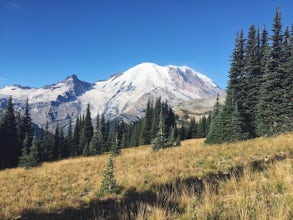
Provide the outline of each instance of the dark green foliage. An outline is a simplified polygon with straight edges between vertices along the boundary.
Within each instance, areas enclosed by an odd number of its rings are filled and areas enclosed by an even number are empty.
[[[91,116],[90,109],[90,105],[88,104],[87,106],[85,119],[84,120],[83,130],[82,135],[84,135],[85,143],[85,145],[89,145],[93,135],[93,129]]]
[[[58,122],[55,130],[54,139],[54,145],[52,151],[52,158],[53,160],[60,159],[60,148],[61,146],[60,139],[59,126]]]
[[[144,140],[144,144],[149,144],[151,141],[151,132],[153,116],[153,109],[152,105],[150,101],[148,101],[147,106],[145,118],[145,125]]]
[[[256,136],[255,129],[256,131],[256,126],[255,122],[256,118],[257,105],[259,96],[259,88],[261,75],[260,68],[261,64],[260,59],[260,47],[259,30],[256,36],[256,30],[254,25],[252,25],[249,30],[247,42],[246,46],[245,63],[245,73],[246,75],[243,81],[243,85],[244,93],[243,100],[238,100],[238,103],[242,103],[242,105],[237,104],[237,109],[236,115],[239,114],[239,116],[243,118],[242,122],[245,121],[245,125],[243,125],[245,129],[243,132],[247,132],[245,133],[248,134],[247,138]],[[243,113],[244,114],[240,114],[239,110],[240,108]]]
[[[29,138],[28,133],[26,133],[24,141],[24,146],[22,149],[22,153],[19,159],[19,163],[18,165],[26,168],[26,169],[38,166],[40,163],[40,155],[39,153],[37,139],[35,135],[32,142],[32,144],[28,150],[26,146]]]
[[[59,145],[59,159],[65,158],[68,157],[69,152],[68,151],[68,147],[66,141],[65,134],[64,136],[64,132],[62,129],[60,132],[59,140],[60,138]]]
[[[38,144],[36,136],[35,135],[32,142],[32,146],[30,147],[29,158],[29,166],[32,167],[38,166],[40,161],[38,146]]]
[[[29,106],[28,97],[26,101],[25,113],[24,117],[22,119],[20,126],[20,139],[19,137],[20,143],[23,143],[24,138],[25,140],[26,135],[28,135],[26,143],[26,147],[29,148],[32,144],[32,142],[34,134],[33,126],[31,116],[30,118]]]
[[[65,146],[63,148],[63,156],[65,157],[69,157],[71,153],[72,147],[73,137],[72,126],[72,122],[70,118],[69,126],[64,142],[65,142]]]
[[[269,99],[270,99],[267,95],[267,93],[265,85],[269,70],[268,67],[270,56],[270,49],[268,43],[268,34],[265,28],[264,28],[262,33],[260,53],[261,65],[260,71],[259,92],[258,102],[256,106],[256,122],[255,120],[256,126],[256,136],[260,136],[264,135],[268,133],[268,127],[269,121],[265,121],[269,119],[270,114],[270,110],[268,104]]]
[[[284,36],[282,32],[281,15],[279,9],[277,9],[272,30],[273,31],[271,47],[266,53],[265,62],[263,80],[261,86],[260,102],[258,104],[258,116],[257,121],[260,123],[257,128],[258,135],[273,135],[285,131],[292,130],[292,118],[289,116],[292,112],[290,97],[289,93],[292,91],[292,75],[289,71],[290,47],[292,48],[288,31],[285,31]]]
[[[265,104],[268,109],[269,107],[269,114],[267,115],[268,129],[268,135],[276,134],[283,131],[283,127],[284,119],[282,113],[284,107],[283,96],[283,92],[284,94],[282,83],[284,74],[281,67],[282,63],[282,58],[283,54],[282,47],[282,32],[281,15],[279,10],[277,9],[274,20],[273,28],[272,29],[273,33],[272,38],[272,44],[270,52],[270,57],[268,65],[268,72],[265,79],[264,88],[266,92]]]
[[[142,120],[129,125],[125,124],[123,120],[119,119],[115,120],[110,129],[110,123],[105,119],[104,115],[97,115],[96,126],[94,134],[91,133],[92,129],[90,113],[88,104],[86,116],[78,116],[73,129],[72,121],[70,121],[66,136],[57,123],[54,134],[51,134],[48,121],[44,129],[42,126],[37,142],[31,141],[32,123],[30,118],[28,100],[24,117],[19,114],[15,117],[9,113],[13,110],[12,101],[8,108],[6,118],[2,117],[0,134],[4,141],[6,137],[5,134],[2,130],[6,126],[6,122],[10,117],[14,122],[14,132],[17,134],[15,140],[21,140],[22,132],[26,131],[25,136],[19,146],[18,153],[13,156],[15,163],[25,167],[31,167],[44,161],[52,161],[62,159],[71,156],[77,156],[82,155],[87,156],[99,154],[109,151],[114,155],[120,154],[122,148],[138,145],[139,137],[143,137],[143,144],[151,144],[152,129],[156,128],[157,131],[156,140],[162,143],[160,148],[163,148],[180,145],[180,134],[181,130],[177,128],[175,121],[176,117],[172,109],[168,106],[167,102],[161,102],[161,99],[157,99],[155,108],[149,100],[146,107],[146,115]],[[7,167],[6,161],[1,159],[1,168]],[[35,163],[33,152],[36,152],[37,158]],[[159,137],[162,130],[164,135]],[[154,120],[154,118],[159,118],[159,121]],[[21,132],[16,128],[23,129]],[[90,139],[89,145],[86,143]],[[1,150],[4,150],[1,144]],[[5,155],[6,151],[1,156]],[[159,124],[154,124],[156,122]]]
[[[222,108],[219,103],[219,97],[217,97],[217,99],[216,104],[215,104],[211,123],[208,134],[206,138],[205,143],[210,144],[221,143],[224,141],[223,130],[223,121],[224,121]]]
[[[164,115],[163,110],[163,106],[159,117],[159,122],[157,135],[155,137],[152,141],[152,147],[153,151],[157,151],[158,150],[163,149],[174,146],[175,140],[175,130],[174,126],[168,129],[167,128],[166,124],[168,124],[167,120]]]
[[[210,119],[208,119],[204,116],[201,118],[200,119],[198,125],[198,131],[196,137],[201,138],[205,138],[208,132],[210,121]]]
[[[28,146],[28,135],[26,132],[25,137],[23,141],[23,144],[21,156],[20,155],[18,165],[21,166],[25,167],[28,166],[29,160],[29,150],[30,146]]]
[[[129,146],[131,147],[138,146],[138,140],[137,136],[138,137],[140,133],[140,123],[134,123],[130,126],[129,130],[131,135],[130,134],[130,139]]]
[[[114,131],[112,135],[111,142],[111,151],[112,155],[118,155],[121,153],[122,143],[123,145],[122,141],[126,142],[124,141],[126,140],[122,140],[124,135],[126,132],[126,125],[123,120],[122,120],[118,118],[118,119],[115,120],[114,129]]]
[[[187,135],[187,139],[196,138],[198,135],[198,125],[193,117],[190,121]]]
[[[13,167],[17,165],[19,154],[20,156],[20,149],[18,141],[19,139],[17,134],[18,134],[15,115],[13,106],[12,97],[10,97],[8,102],[8,106],[3,119],[2,123],[0,127],[0,136],[1,140],[0,151],[1,155],[0,156],[0,168]]]
[[[175,142],[175,129],[176,128],[172,127],[169,132],[167,146],[171,146],[169,147],[175,146],[174,144]],[[176,145],[176,147],[177,146],[179,145]]]
[[[232,113],[231,120],[231,124],[229,125],[231,130],[230,134],[228,139],[225,138],[228,136],[224,137],[225,142],[226,141],[236,141],[245,140],[251,137],[248,130],[243,128],[247,128],[246,119],[242,118],[242,114],[241,116],[239,109],[238,104],[236,101],[234,109]]]
[[[121,152],[121,148],[119,144],[118,137],[117,139],[117,135],[116,133],[114,137],[113,137],[111,149],[111,154],[114,156],[116,156],[120,154]]]
[[[100,121],[100,127],[102,135],[102,141],[103,145],[102,148],[102,152],[105,152],[109,150],[109,146],[108,142],[109,138],[109,132],[110,126],[108,121],[106,120],[104,115],[102,115]]]
[[[157,134],[158,132],[158,126],[160,122],[160,114],[162,109],[161,104],[162,106],[161,98],[158,98],[155,103],[155,105],[153,109],[152,123],[151,132],[151,140],[153,140]]]
[[[176,146],[181,146],[181,140],[180,142],[181,139],[179,135],[178,135],[176,139],[175,147]]]
[[[83,156],[88,156],[92,155],[90,151],[91,151],[89,145],[88,144],[86,145],[85,146],[82,153]]]
[[[89,146],[89,151],[90,155],[94,155],[99,154],[105,151],[104,147],[102,146],[104,146],[102,134],[100,128],[98,128],[94,133],[94,134]]]
[[[208,135],[207,136],[206,143],[210,144],[221,143],[228,141],[243,140],[248,138],[249,127],[247,123],[249,116],[248,105],[249,107],[249,102],[248,98],[246,94],[248,89],[247,83],[249,79],[249,74],[246,74],[245,63],[245,53],[244,49],[245,43],[243,32],[242,32],[236,36],[235,47],[232,57],[231,67],[229,73],[229,80],[225,104],[223,108],[220,107],[218,98],[215,106],[211,124]],[[255,30],[253,25],[251,28],[251,35],[255,35]]]
[[[103,172],[103,178],[101,184],[100,190],[98,194],[100,196],[104,196],[110,194],[116,194],[120,192],[121,188],[117,185],[114,172],[114,166],[112,156],[110,156],[106,168]]]
[[[257,33],[253,24],[250,28],[246,44],[242,33],[237,37],[229,74],[229,81],[225,105],[219,114],[214,114],[209,133],[207,137],[206,143],[218,143],[242,140],[259,136],[280,134],[279,133],[293,130],[293,107],[292,96],[293,92],[292,49],[292,33],[290,34],[288,27],[282,34],[281,13],[277,8],[272,31],[271,43],[268,39],[268,33],[264,27],[261,37],[258,30]]]
[[[76,120],[76,121],[73,134],[72,141],[71,150],[70,155],[72,156],[76,156],[81,154],[81,150],[79,146],[80,146],[80,140],[81,132],[80,132],[82,128],[81,121],[82,120],[78,117]]]
[[[45,129],[40,138],[40,160],[43,161],[53,160],[53,150],[52,146],[54,145],[54,136],[49,132],[49,128],[48,123],[47,121]]]
[[[156,136],[155,137],[152,141],[152,147],[153,151],[155,151],[166,148],[168,145],[168,139],[166,137],[165,120],[163,115],[161,111],[161,113],[159,119],[158,131]]]

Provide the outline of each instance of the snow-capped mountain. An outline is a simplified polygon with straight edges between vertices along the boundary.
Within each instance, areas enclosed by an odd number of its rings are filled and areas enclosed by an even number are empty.
[[[123,117],[125,121],[135,121],[142,117],[146,104],[149,99],[154,100],[159,96],[173,106],[183,101],[211,97],[224,93],[211,79],[185,66],[160,66],[153,63],[143,63],[129,69],[122,73],[111,76],[108,80],[96,82],[92,84],[79,80],[76,75],[72,75],[64,80],[53,85],[37,88],[23,87],[18,85],[8,86],[0,89],[0,109],[6,107],[9,95],[13,97],[14,105],[17,111],[23,112],[27,97],[31,108],[31,114],[33,121],[39,125],[44,125],[47,121],[52,125],[58,122],[61,127],[66,126],[70,119],[74,120],[78,115],[83,114],[88,103],[90,104],[91,108],[92,117],[104,113],[107,118],[111,120],[118,116]]]

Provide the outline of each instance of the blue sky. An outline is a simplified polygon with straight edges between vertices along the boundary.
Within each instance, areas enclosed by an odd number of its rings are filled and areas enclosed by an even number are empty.
[[[276,6],[281,8],[283,25],[293,25],[293,0],[206,0],[202,1],[194,0],[36,0],[0,0],[0,88],[6,85],[19,84],[28,86],[39,87],[57,82],[73,74],[77,74],[81,80],[91,82],[106,79],[113,73],[122,72],[135,65],[144,62],[152,62],[162,65],[186,65],[210,77],[224,89],[227,85],[230,57],[233,49],[236,32],[243,29],[246,34],[251,24],[261,27],[265,24],[270,31]]]

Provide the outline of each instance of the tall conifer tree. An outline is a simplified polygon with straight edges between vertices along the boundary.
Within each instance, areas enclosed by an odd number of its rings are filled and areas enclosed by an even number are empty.
[[[12,167],[16,166],[18,161],[18,157],[20,156],[20,149],[18,141],[18,133],[16,124],[16,120],[14,110],[12,99],[11,95],[8,101],[8,104],[7,109],[5,113],[1,127],[1,141],[0,145],[1,151],[0,149],[1,154],[0,163],[1,168]]]
[[[34,136],[34,132],[33,127],[32,120],[30,116],[29,108],[29,104],[28,97],[26,101],[25,113],[24,117],[23,117],[20,128],[20,142],[22,143],[27,133],[28,136],[27,145],[26,147],[28,148],[32,145],[32,141]]]

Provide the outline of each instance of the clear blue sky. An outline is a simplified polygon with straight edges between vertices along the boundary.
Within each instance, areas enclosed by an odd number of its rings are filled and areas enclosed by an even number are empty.
[[[142,62],[152,62],[162,65],[186,65],[210,77],[223,88],[226,87],[231,54],[233,49],[236,32],[242,29],[247,33],[249,26],[253,23],[258,26],[266,25],[270,31],[276,6],[281,8],[283,25],[293,25],[293,0],[287,0],[171,0],[0,0],[0,88],[6,85],[17,84],[38,87],[57,82],[72,74],[77,74],[80,79],[91,82],[108,78],[111,74],[124,71],[133,66]]]

